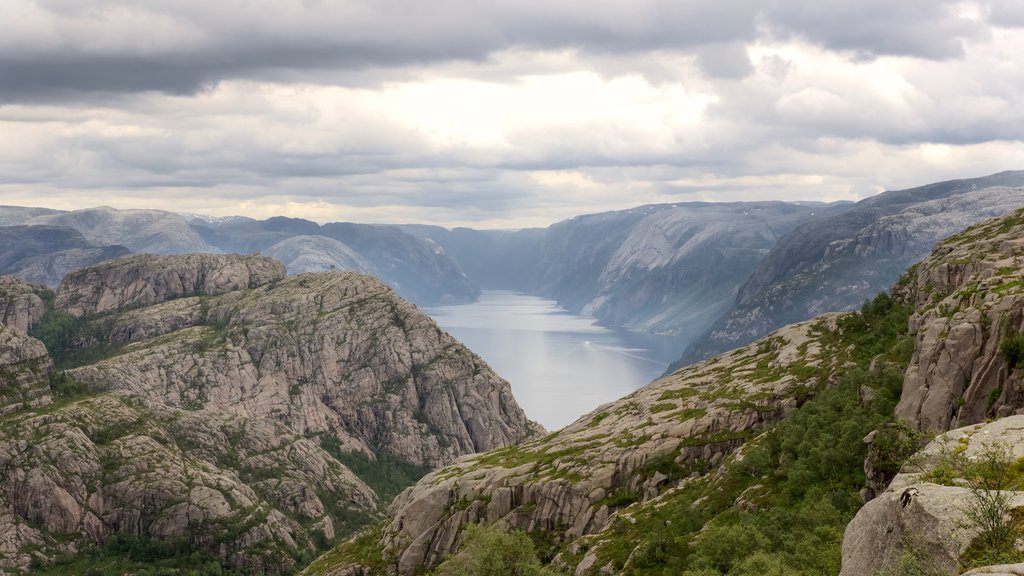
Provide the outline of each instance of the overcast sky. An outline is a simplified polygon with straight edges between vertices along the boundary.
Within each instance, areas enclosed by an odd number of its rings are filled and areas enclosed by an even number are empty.
[[[266,217],[281,214],[323,221],[409,222],[496,227],[542,226],[572,215],[649,203],[700,200],[856,200],[882,191],[1024,167],[1024,3],[1018,0],[950,2],[939,0],[172,0],[153,2],[96,0],[4,0],[0,31],[0,203],[68,208],[103,205]]]

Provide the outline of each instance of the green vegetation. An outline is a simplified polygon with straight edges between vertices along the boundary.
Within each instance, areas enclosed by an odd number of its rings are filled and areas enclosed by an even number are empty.
[[[332,436],[323,436],[320,440],[321,447],[337,459],[374,490],[381,502],[386,505],[403,490],[417,481],[431,470],[427,467],[409,464],[386,452],[378,451],[375,460],[362,453],[343,451],[336,438]]]
[[[188,540],[166,541],[115,534],[106,547],[98,548],[89,548],[47,567],[33,566],[31,574],[41,576],[63,576],[69,574],[78,574],[84,576],[119,576],[126,573],[141,576],[240,576],[245,572],[225,568],[215,555],[192,545]]]
[[[550,568],[542,567],[530,536],[521,531],[508,532],[494,525],[486,526],[471,524],[465,528],[462,534],[463,542],[458,552],[441,563],[432,574],[436,576],[557,576],[559,573]]]
[[[998,441],[981,444],[981,450],[971,456],[967,455],[971,438],[966,434],[953,443],[946,442],[941,448],[936,463],[923,475],[922,480],[949,486],[965,486],[970,489],[971,498],[963,512],[966,518],[965,527],[978,530],[980,534],[971,542],[960,561],[964,571],[977,567],[995,564],[1016,563],[1024,561],[1024,553],[1017,549],[1015,543],[1024,536],[1024,510],[1011,508],[1009,491],[1024,490],[1024,459],[1014,459],[1008,446]]]
[[[860,312],[841,318],[835,331],[823,328],[819,338],[828,349],[843,354],[836,363],[847,367],[827,385],[827,374],[817,374],[818,388],[808,391],[807,400],[787,418],[746,445],[742,456],[725,465],[724,474],[705,476],[650,504],[631,508],[630,520],[616,519],[605,533],[583,538],[582,547],[597,546],[598,566],[609,564],[620,574],[709,576],[732,575],[814,575],[839,573],[841,539],[846,525],[862,504],[858,491],[866,484],[862,466],[867,452],[863,438],[874,429],[890,430],[876,435],[881,467],[894,470],[918,447],[921,437],[902,432],[903,428],[893,422],[893,411],[901,390],[903,372],[913,350],[906,323],[911,309],[884,293],[863,306]],[[861,402],[860,389],[865,386],[874,390],[873,401]]]
[[[55,365],[59,369],[71,368],[95,362],[112,356],[120,347],[109,343],[109,337],[113,327],[113,318],[109,315],[86,317],[76,317],[54,308],[53,294],[49,292],[41,293],[46,306],[46,312],[43,317],[30,331],[30,335],[42,341]]]
[[[1016,332],[1012,332],[1003,337],[1000,343],[1000,354],[1007,362],[1012,371],[1024,358],[1024,333]]]

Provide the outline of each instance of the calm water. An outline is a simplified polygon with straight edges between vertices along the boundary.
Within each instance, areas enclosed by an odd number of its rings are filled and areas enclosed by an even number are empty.
[[[507,291],[484,291],[478,303],[431,308],[427,311],[442,327],[479,355],[510,383],[517,400],[530,418],[538,421],[551,431],[561,428],[602,404],[620,398],[656,378],[682,353],[684,343],[681,339],[609,329],[593,325],[595,321],[568,312],[558,307],[554,301]]]

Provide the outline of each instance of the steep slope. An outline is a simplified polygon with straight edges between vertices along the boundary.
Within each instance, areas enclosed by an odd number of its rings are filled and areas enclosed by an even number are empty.
[[[693,203],[647,206],[624,211],[581,216],[551,226],[546,233],[533,292],[556,299],[568,309],[598,318],[602,324],[696,337],[731,306],[738,288],[780,236],[808,219],[819,217],[826,206],[766,202],[762,203]]]
[[[759,264],[740,290],[734,307],[689,348],[677,366],[684,365],[753,340],[787,323],[802,320],[824,312],[853,309],[871,295],[890,286],[908,266],[926,256],[938,241],[980,220],[1001,215],[1024,205],[1024,171],[1001,173],[987,177],[943,182],[907,190],[887,192],[860,202],[841,214],[802,225],[784,237]]]
[[[86,240],[80,232],[71,228],[45,225],[19,226],[0,227],[0,274],[17,276],[33,282],[55,287],[68,272],[81,267],[127,255],[130,251],[122,246],[98,246]]]
[[[187,221],[178,214],[156,210],[119,210],[107,207],[100,207],[36,216],[23,222],[27,225],[47,225],[68,227],[80,231],[87,241],[100,246],[117,245],[124,246],[134,252],[146,252],[160,254],[213,251],[189,226]]]
[[[1024,329],[1024,210],[1019,210],[1003,218],[981,223],[942,242],[929,258],[913,269],[907,282],[900,288],[917,309],[911,320],[911,329],[917,338],[914,356],[909,367],[903,393],[895,414],[926,431],[938,432],[1014,413],[1024,407],[1024,389],[1019,362],[1012,348]]]
[[[322,236],[311,236],[301,235],[287,238],[265,249],[260,252],[283,262],[289,274],[297,274],[305,272],[324,272],[333,270],[358,272],[373,275],[375,270],[372,264],[353,250],[339,241]]]
[[[352,273],[305,274],[285,279],[282,265],[265,257],[208,255],[135,256],[70,274],[51,301],[58,307],[39,320],[33,288],[12,280],[3,307],[14,325],[31,325],[67,372],[53,372],[43,345],[12,325],[0,332],[4,408],[0,428],[0,569],[67,561],[67,572],[83,572],[96,564],[127,572],[154,565],[176,573],[212,563],[252,574],[288,573],[318,549],[379,515],[380,502],[427,470],[474,451],[499,447],[524,439],[532,430],[503,380],[412,306],[372,278]]]
[[[46,312],[46,306],[42,296],[46,294],[46,290],[40,286],[34,286],[18,278],[0,275],[0,324],[18,329],[23,332],[27,332],[42,319]]]

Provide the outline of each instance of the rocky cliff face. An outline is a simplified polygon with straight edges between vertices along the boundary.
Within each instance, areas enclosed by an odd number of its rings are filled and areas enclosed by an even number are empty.
[[[56,307],[75,316],[94,314],[150,305],[189,295],[212,295],[256,287],[284,278],[286,269],[279,261],[264,257],[250,256],[244,257],[207,254],[190,254],[162,257],[146,253],[79,270],[65,277],[57,291]]]
[[[780,240],[758,265],[739,291],[735,306],[690,347],[677,365],[684,365],[753,340],[787,323],[802,320],[824,312],[854,309],[865,299],[891,286],[909,265],[926,256],[938,241],[978,221],[1004,214],[1021,206],[1024,196],[1024,172],[1005,172],[988,177],[939,183],[908,190],[887,192],[863,201],[840,214],[801,225]]]
[[[18,278],[0,275],[0,324],[17,329],[26,333],[37,323],[42,319],[46,312],[46,307],[41,295],[45,293],[45,289],[39,286],[34,286]]]
[[[306,274],[285,279],[282,265],[262,257],[191,255],[169,257],[135,256],[68,276],[55,300],[58,311],[38,320],[30,287],[11,281],[3,305],[13,326],[36,323],[45,333],[51,322],[76,315],[55,354],[96,350],[92,356],[72,356],[79,365],[65,373],[54,373],[43,345],[17,328],[0,326],[0,415],[0,570],[81,555],[90,545],[183,545],[224,565],[255,574],[288,572],[329,540],[348,533],[380,514],[381,480],[442,465],[473,451],[502,447],[527,438],[532,429],[504,381],[416,309],[373,278],[352,273]]]
[[[595,317],[605,324],[696,337],[731,306],[738,288],[780,236],[824,210],[826,205],[801,205],[781,203],[743,203],[725,204],[690,203],[641,207],[624,211],[581,216],[551,226],[546,233],[533,291],[558,300],[566,308]]]
[[[1004,343],[1024,332],[1024,210],[1019,210],[1007,217],[979,224],[941,243],[931,256],[913,270],[906,285],[899,288],[916,305],[917,311],[911,318],[911,329],[917,336],[915,353],[907,373],[902,398],[896,410],[897,416],[913,423],[922,429],[937,432],[1019,412],[1024,404],[1021,372],[1017,363],[1001,351]]]

